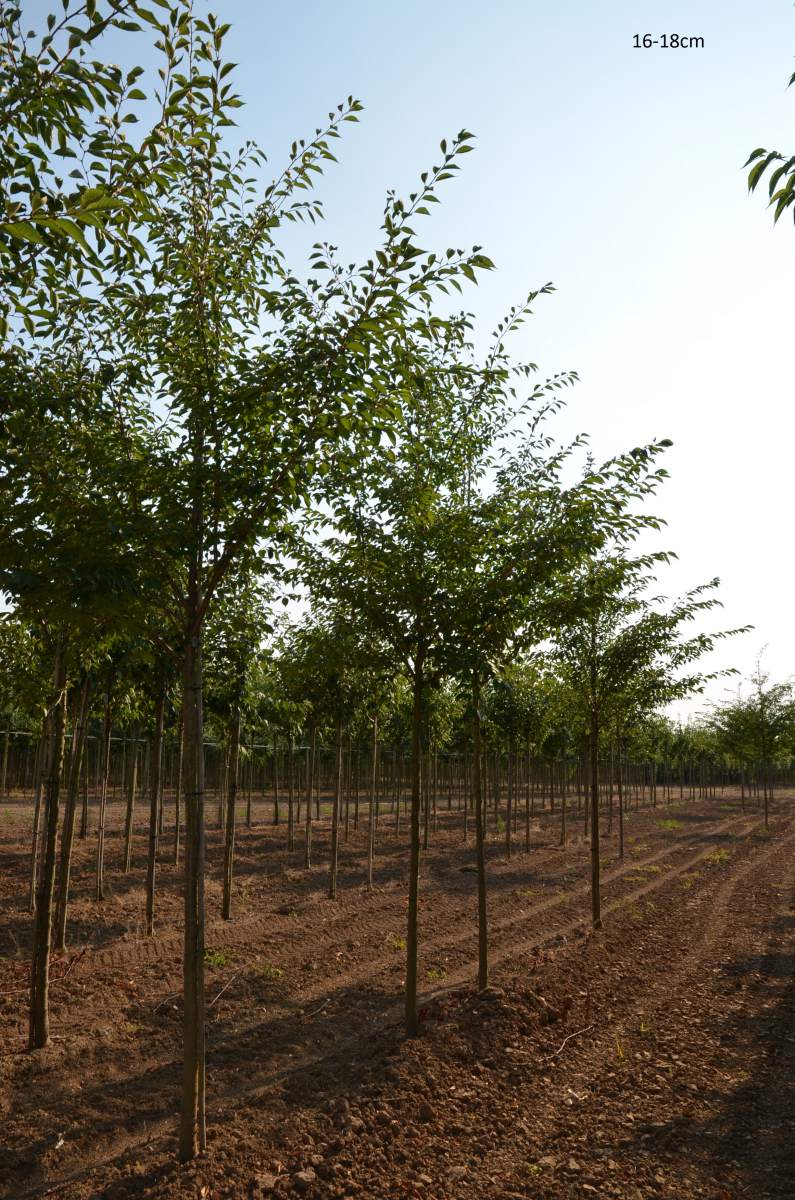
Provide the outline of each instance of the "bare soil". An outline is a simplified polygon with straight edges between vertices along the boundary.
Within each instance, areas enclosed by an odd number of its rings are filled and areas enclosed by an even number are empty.
[[[239,828],[233,921],[220,920],[221,834],[208,831],[208,1154],[186,1167],[175,1162],[181,1039],[181,870],[169,864],[171,833],[162,842],[154,939],[144,937],[145,835],[140,828],[132,872],[123,875],[119,834],[107,838],[107,899],[93,900],[94,835],[76,844],[67,954],[52,959],[52,1045],[36,1053],[26,1050],[30,918],[26,904],[31,806],[21,798],[0,808],[0,1195],[16,1200],[47,1195],[77,1200],[131,1197],[406,1197],[445,1200],[474,1197],[769,1200],[795,1197],[795,813],[791,796],[777,796],[766,832],[761,810],[726,795],[642,808],[627,815],[625,862],[618,861],[616,833],[603,833],[604,931],[592,935],[588,923],[588,851],[579,817],[571,816],[567,847],[560,848],[558,815],[536,818],[528,854],[520,827],[510,860],[496,830],[489,846],[492,987],[477,994],[474,846],[464,842],[460,813],[443,814],[422,862],[423,1035],[409,1042],[401,1034],[407,846],[388,814],[380,819],[374,891],[366,892],[366,826],[342,843],[338,900],[327,900],[328,821],[314,830],[314,868],[304,872],[302,837],[288,856],[285,825],[270,825],[270,805],[257,804],[252,829]],[[108,826],[119,830],[123,813],[113,807]]]

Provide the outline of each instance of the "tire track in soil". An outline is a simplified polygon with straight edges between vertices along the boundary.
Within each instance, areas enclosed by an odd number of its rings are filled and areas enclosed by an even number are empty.
[[[277,935],[281,946],[298,941],[308,957],[315,943],[326,945],[336,926],[346,927],[350,920],[350,912],[337,910],[331,917],[313,927],[316,937],[308,941],[306,928],[297,929],[293,935],[289,927],[275,928],[273,917],[279,915],[273,911],[266,916],[259,913],[230,922],[217,918],[207,923],[205,938],[207,946],[220,934],[225,947],[234,948],[256,941],[267,944]],[[93,953],[90,957],[90,964],[115,968],[181,961],[184,935],[180,932],[129,943]],[[640,871],[676,853],[693,835],[689,830],[655,853],[612,869],[603,876],[602,883],[604,888],[632,871]],[[566,903],[574,898],[570,891],[524,908],[521,913],[512,913],[506,921],[492,923],[495,934]],[[380,893],[375,907],[357,910],[356,915],[365,917],[367,924],[375,924],[385,912],[394,909],[394,891]],[[738,824],[735,815],[699,830],[700,837],[719,835],[730,826]],[[319,912],[325,900],[323,893],[296,902],[297,912],[315,907]],[[442,949],[466,941],[471,935],[466,931],[433,943]],[[548,849],[540,862],[538,855],[532,859],[532,869],[559,858],[559,847]],[[459,912],[451,914],[453,919],[470,917],[470,903]],[[497,899],[497,906],[510,903],[511,896]],[[426,898],[437,893],[434,889],[423,893]],[[747,824],[749,818],[739,818]]]
[[[326,1053],[311,1052],[298,1055],[292,1052],[295,1042],[295,1030],[290,1032],[287,1039],[291,1061],[272,1070],[253,1087],[241,1087],[239,1078],[223,1084],[218,1067],[210,1076],[211,1090],[207,1106],[208,1117],[222,1118],[237,1109],[265,1098],[275,1087],[307,1069],[330,1068],[335,1061],[346,1061],[352,1052],[361,1051],[363,1034],[361,1026],[357,1026],[357,1032],[344,1038],[336,1038],[332,1049]],[[30,1200],[44,1194],[56,1195],[71,1184],[84,1179],[94,1171],[145,1145],[150,1148],[157,1143],[173,1140],[176,1116],[170,1115],[145,1122],[146,1133],[131,1131],[108,1138],[102,1154],[85,1164],[85,1147],[76,1148],[85,1165],[57,1179],[45,1181],[17,1194],[13,1200]],[[581,917],[546,932],[543,936],[525,938],[489,955],[492,971],[509,958],[520,957],[558,942],[572,933],[586,934],[587,922]],[[619,905],[642,898],[682,875],[714,852],[713,846],[691,856],[683,863],[603,907],[606,915]],[[421,992],[419,1003],[423,1006],[473,980],[474,967],[469,963],[447,978],[445,986]],[[379,1011],[377,1020],[367,1021],[370,1038],[402,1021],[403,1007],[401,1003]],[[610,881],[614,882],[629,872],[642,869],[642,864],[652,864],[683,848],[684,837],[673,845],[632,863],[611,874]],[[142,1074],[149,1068],[176,1068],[179,1060],[156,1059],[138,1064]],[[302,993],[301,1006],[317,1000],[327,988],[314,988]],[[286,1006],[271,1009],[277,1020],[286,1015],[300,1018],[301,1014]],[[737,822],[736,816],[700,832],[711,834]],[[236,1037],[262,1026],[259,1021],[247,1026],[235,1026]],[[531,917],[534,911],[544,911],[553,906],[550,900],[536,910],[527,910],[523,917]],[[758,820],[738,835],[745,837],[762,823]],[[746,872],[759,865],[756,859],[747,865]],[[349,1019],[356,1014],[349,1008],[346,1012]],[[588,887],[583,887],[580,893],[588,895]],[[795,839],[792,833],[785,841]]]
[[[680,993],[685,980],[704,973],[704,964],[726,930],[726,917],[734,894],[750,875],[765,869],[795,844],[795,832],[790,832],[760,853],[754,853],[728,878],[715,889],[706,884],[696,898],[700,912],[709,904],[707,919],[699,937],[672,971],[670,961],[662,955],[658,956],[659,968],[665,972],[665,995],[650,1009],[642,992],[642,1016],[655,1028],[662,1023],[659,1018],[668,1014],[671,998]],[[637,1007],[639,995],[628,997],[627,1014],[620,1021],[611,1020],[609,1030],[597,1028],[592,1035],[593,1045],[600,1046],[600,1034],[609,1038],[597,1055],[601,1070],[610,1057],[616,1037],[628,1046],[641,1014]],[[482,1158],[479,1169],[482,1174],[502,1176],[506,1194],[515,1194],[517,1185],[515,1178],[505,1171],[504,1157],[501,1147]],[[582,1146],[567,1143],[565,1135],[561,1137],[553,1125],[549,1127],[549,1136],[558,1158],[563,1161],[572,1154],[582,1160]],[[626,1136],[627,1126],[622,1124],[620,1114],[615,1109],[610,1114],[615,1142]],[[780,1108],[769,1101],[773,1090],[767,1083],[760,1090],[767,1101],[772,1120],[780,1119]],[[583,1082],[582,1066],[575,1069],[578,1090],[588,1092],[588,1085]],[[600,1141],[605,1144],[611,1141],[604,1124],[600,1130]],[[785,1091],[793,1092],[792,1075],[787,1074]],[[624,958],[633,959],[633,945],[626,945]],[[666,880],[673,881],[684,871],[675,871],[666,876]],[[738,934],[738,930],[732,927],[731,934]],[[658,1046],[658,1053],[663,1054],[663,1049]],[[556,1193],[549,1192],[548,1200]],[[692,862],[684,870],[696,864]]]

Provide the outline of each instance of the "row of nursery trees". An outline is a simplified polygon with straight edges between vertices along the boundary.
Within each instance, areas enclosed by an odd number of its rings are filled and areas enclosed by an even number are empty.
[[[400,671],[378,677],[376,689],[359,645],[307,623],[289,628],[273,647],[257,649],[247,661],[241,703],[233,704],[210,659],[206,676],[205,779],[212,806],[211,821],[226,834],[222,915],[231,916],[235,826],[239,808],[249,829],[265,807],[267,820],[284,825],[286,851],[301,850],[305,867],[313,866],[312,825],[334,809],[345,840],[367,820],[367,888],[372,886],[377,831],[383,805],[388,832],[400,832],[407,808],[411,705],[406,679]],[[71,855],[74,837],[96,836],[96,897],[103,900],[108,802],[121,801],[119,862],[126,873],[132,866],[136,805],[148,801],[149,843],[146,914],[148,934],[154,933],[156,863],[160,839],[167,838],[168,852],[178,864],[183,836],[181,693],[176,679],[155,675],[157,687],[145,686],[146,670],[131,678],[107,668],[105,674],[83,663],[70,684],[67,702],[65,833],[60,849],[55,946],[65,950]],[[600,727],[598,778],[612,833],[614,790],[618,798],[619,856],[623,857],[623,802],[710,794],[730,783],[764,803],[766,821],[774,784],[792,784],[795,743],[795,706],[790,685],[772,685],[758,668],[749,694],[715,706],[709,717],[682,727],[661,714],[618,703]],[[585,710],[570,684],[554,672],[554,656],[538,654],[508,661],[485,683],[481,721],[484,804],[510,858],[521,822],[526,850],[535,813],[558,805],[561,844],[565,844],[571,803],[588,826]],[[41,718],[47,696],[47,651],[42,641],[32,655],[34,632],[7,617],[1,627],[0,697],[27,701],[28,709],[7,711],[0,755],[0,798],[27,795],[34,800],[29,905],[35,911],[43,789],[41,765],[46,736],[29,731]],[[428,695],[422,733],[421,810],[423,849],[445,813],[455,810],[466,841],[472,813],[472,724],[466,689],[452,678]],[[330,895],[336,891],[336,852],[332,857]],[[160,763],[156,774],[151,761],[153,746],[159,747]],[[333,662],[345,650],[345,666],[335,671]],[[149,787],[153,777],[160,789],[154,798]],[[145,657],[141,664],[151,673],[153,659]],[[307,674],[307,653],[312,655],[313,673]]]
[[[725,633],[705,634],[695,619],[716,604],[715,580],[670,603],[654,594],[654,574],[670,555],[640,552],[638,538],[661,525],[648,508],[663,478],[664,441],[638,446],[596,465],[582,439],[560,446],[549,429],[573,373],[540,380],[534,364],[514,359],[507,347],[539,293],[512,309],[487,342],[452,301],[493,265],[480,248],[428,250],[418,231],[473,143],[466,129],[440,146],[438,159],[406,197],[388,193],[374,253],[351,264],[326,240],[311,245],[307,271],[291,267],[279,238],[283,229],[323,217],[314,189],[346,124],[357,119],[361,105],[349,97],[309,139],[292,144],[282,173],[264,184],[265,157],[255,144],[234,145],[235,92],[223,47],[227,26],[184,1],[66,0],[37,35],[13,3],[0,11],[0,264],[2,480],[0,499],[0,586],[6,598],[2,706],[23,713],[40,737],[41,809],[31,975],[30,1046],[44,1046],[49,1038],[48,977],[53,934],[62,942],[83,750],[90,722],[102,722],[101,809],[106,800],[114,728],[147,730],[150,805],[146,924],[153,931],[165,730],[179,727],[184,883],[184,1056],[179,1153],[188,1159],[205,1147],[205,713],[228,742],[225,870],[231,883],[241,750],[260,719],[288,745],[331,734],[336,749],[331,896],[335,894],[342,746],[352,724],[372,726],[371,742],[396,690],[404,695],[409,830],[406,1029],[417,1032],[418,893],[424,761],[450,705],[467,731],[478,880],[479,985],[488,982],[483,736],[534,737],[555,720],[564,745],[583,747],[590,808],[594,924],[599,925],[599,752],[606,739],[620,745],[661,706],[704,685],[697,661]],[[147,72],[94,57],[106,36],[129,45],[152,40],[161,63],[145,93]],[[294,598],[308,614],[285,632],[273,618],[274,604]],[[311,805],[304,806],[307,861],[310,853]],[[100,879],[105,820],[99,816]]]

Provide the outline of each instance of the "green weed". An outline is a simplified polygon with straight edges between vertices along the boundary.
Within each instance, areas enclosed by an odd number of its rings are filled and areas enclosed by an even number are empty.
[[[217,950],[205,949],[204,960],[207,965],[214,967],[223,967],[232,959],[232,953],[227,950]]]
[[[255,969],[257,975],[261,978],[267,981],[275,981],[283,977],[283,970],[270,962],[266,961],[259,964]]]
[[[401,951],[405,951],[406,947],[405,939],[397,935],[391,934],[385,939],[385,943],[389,949],[397,952]]]
[[[674,830],[680,828],[683,822],[673,818],[668,818],[658,822],[659,827],[665,830]]]

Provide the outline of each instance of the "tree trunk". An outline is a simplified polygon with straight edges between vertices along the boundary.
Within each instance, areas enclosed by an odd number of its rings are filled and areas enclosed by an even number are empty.
[[[184,703],[180,712],[178,730],[178,747],[177,770],[175,785],[175,819],[173,853],[173,859],[174,865],[178,865],[180,852],[180,836],[182,815],[181,808],[184,756]]]
[[[90,677],[86,674],[81,692],[80,705],[74,733],[71,762],[69,766],[64,825],[62,834],[54,942],[56,951],[64,951],[66,947],[66,928],[72,852],[73,848],[76,812],[81,770],[85,746],[91,688]]]
[[[36,898],[38,867],[38,851],[40,832],[42,801],[44,789],[44,772],[46,768],[47,722],[45,718],[36,754],[34,769],[35,781],[35,801],[31,853],[29,899],[29,912],[34,913],[36,909]]]
[[[137,785],[138,753],[138,731],[134,730],[128,764],[127,795],[127,800],[125,822],[123,872],[128,873],[131,867],[132,839],[134,808]]]
[[[311,866],[312,832],[312,796],[315,765],[316,737],[316,730],[313,724],[310,733],[310,743],[308,749],[306,802],[305,825],[305,842],[304,865],[308,870]]]
[[[205,917],[204,884],[205,836],[204,818],[203,681],[201,635],[197,631],[187,637],[183,669],[183,689],[186,829],[184,887],[185,921],[183,971],[184,981],[184,1053],[179,1145],[180,1158],[185,1162],[206,1148],[205,1093],[205,1002],[204,987]],[[199,605],[194,597],[194,612]]]
[[[410,1037],[416,1036],[419,1030],[417,1002],[418,966],[418,913],[419,891],[421,778],[422,730],[424,702],[424,653],[420,648],[414,664],[411,757],[411,794],[409,888],[407,919],[405,1014],[406,1034]]]
[[[288,797],[287,832],[287,847],[288,851],[294,851],[294,745],[291,737],[288,747],[288,753],[286,769],[287,775]]]
[[[591,883],[592,923],[594,929],[601,929],[600,866],[599,811],[598,746],[598,717],[592,709],[590,720],[589,740],[591,811]]]
[[[619,858],[623,862],[624,854],[624,805],[623,790],[622,769],[621,746],[619,741],[616,752],[618,792],[619,820]]]
[[[96,898],[99,902],[104,899],[104,856],[106,812],[111,760],[112,706],[110,688],[105,694],[105,708],[101,754],[101,774],[97,841],[96,888]]]
[[[239,768],[239,755],[241,720],[240,709],[236,706],[230,728],[230,742],[225,843],[222,917],[226,920],[231,919],[231,908],[237,796]]]
[[[342,718],[338,716],[336,730],[336,755],[335,784],[332,808],[331,835],[331,853],[329,893],[329,899],[336,899],[337,891],[338,857],[339,832],[343,782],[343,727]]]
[[[49,964],[59,809],[59,798],[64,757],[66,722],[66,650],[65,635],[61,632],[58,636],[55,653],[52,696],[47,721],[48,728],[46,757],[45,830],[43,862],[37,895],[31,968],[31,987],[29,1025],[29,1044],[31,1048],[41,1048],[49,1043]]]
[[[481,738],[480,683],[476,671],[473,676],[472,700],[473,706],[473,764],[472,773],[475,809],[477,880],[478,930],[478,988],[483,991],[488,985],[488,936],[485,865],[485,815],[481,763]]]
[[[561,774],[560,787],[561,809],[560,846],[566,846],[567,830],[566,824],[567,818],[567,782],[565,764],[565,757],[561,761]]]
[[[148,936],[154,936],[154,926],[155,883],[159,825],[159,813],[161,790],[162,752],[165,702],[165,682],[160,680],[156,697],[152,743],[149,764],[150,814],[146,888],[146,931]]]
[[[512,732],[509,739],[507,766],[507,789],[506,810],[505,843],[506,856],[510,859],[512,854],[512,838],[514,795],[515,745],[515,737]]]
[[[84,744],[81,779],[82,785],[81,791],[82,797],[81,818],[79,837],[82,841],[86,839],[88,828],[88,742],[86,737]]]
[[[373,740],[370,789],[368,803],[368,856],[367,879],[367,890],[371,892],[373,883],[374,848],[375,840],[374,812],[375,806],[376,777],[378,745],[378,718],[376,714],[373,718]]]

